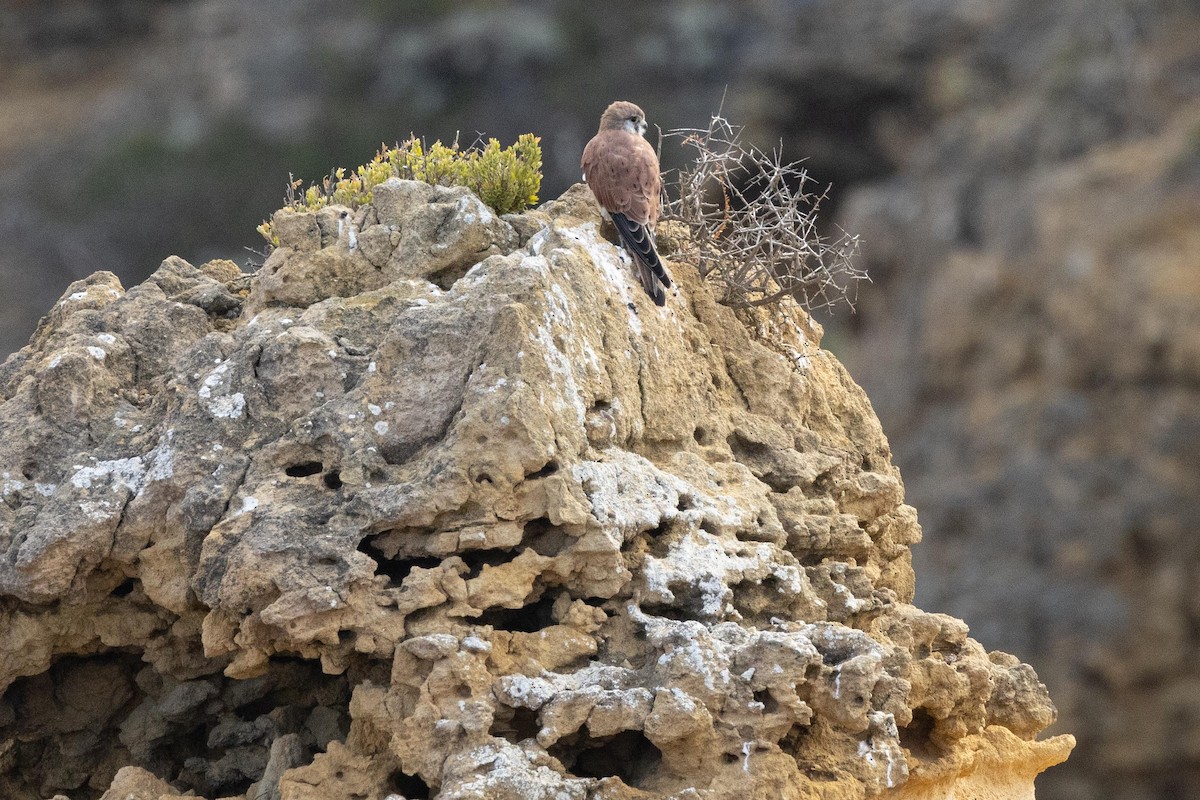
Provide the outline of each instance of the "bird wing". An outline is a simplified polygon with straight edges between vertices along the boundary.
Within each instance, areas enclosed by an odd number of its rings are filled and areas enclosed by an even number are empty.
[[[621,241],[634,260],[640,282],[656,304],[662,307],[666,301],[665,288],[669,288],[672,284],[655,249],[652,232],[660,210],[661,177],[656,153],[644,138],[625,131],[601,131],[586,145],[581,161],[581,169],[598,202],[608,213],[617,229]]]
[[[661,178],[657,156],[654,150],[643,137],[625,131],[600,131],[585,148],[581,162],[582,172],[601,206],[611,213],[620,213],[636,224],[651,227],[657,222],[660,208]]]
[[[642,283],[658,305],[662,305],[665,300],[662,290],[657,288],[656,278],[665,288],[670,288],[672,283],[661,262],[647,226],[637,224],[620,212],[609,212],[622,243],[640,266],[650,273],[650,281],[643,277]],[[658,302],[661,295],[663,302]]]

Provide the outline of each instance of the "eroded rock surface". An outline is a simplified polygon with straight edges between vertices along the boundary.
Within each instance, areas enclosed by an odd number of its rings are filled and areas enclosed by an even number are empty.
[[[199,269],[171,258],[145,283],[127,291],[105,272],[72,285],[29,343],[0,368],[0,593],[0,685],[0,795],[157,798],[190,791],[211,798],[772,798],[943,797],[987,784],[1005,798],[1032,797],[1032,776],[1068,755],[1071,737],[1035,741],[1055,713],[1032,668],[971,640],[964,622],[914,608],[909,548],[921,534],[869,401],[819,342],[819,328],[796,314],[789,359],[755,341],[682,262],[672,265],[682,287],[662,311],[650,304],[603,233],[586,188],[520,217],[495,218],[468,193],[393,180],[366,209],[275,216],[282,244],[252,279],[217,261]]]

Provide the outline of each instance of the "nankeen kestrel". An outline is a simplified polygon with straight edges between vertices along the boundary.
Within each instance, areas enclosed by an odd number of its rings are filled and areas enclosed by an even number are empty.
[[[643,137],[646,129],[645,113],[636,105],[625,100],[611,103],[602,115],[598,131],[584,149],[581,164],[584,179],[596,197],[603,215],[614,223],[622,244],[632,257],[643,287],[657,305],[662,306],[666,303],[665,289],[672,285],[654,246],[654,227],[660,212],[661,177],[658,159],[654,149]]]

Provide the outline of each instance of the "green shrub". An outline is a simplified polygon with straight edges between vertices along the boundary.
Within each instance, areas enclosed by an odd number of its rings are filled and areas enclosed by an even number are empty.
[[[393,177],[420,181],[443,186],[461,185],[469,188],[486,204],[500,214],[517,212],[537,203],[540,186],[542,158],[539,137],[527,132],[511,146],[503,149],[495,138],[463,150],[456,141],[448,146],[436,141],[431,147],[415,136],[392,148],[383,147],[370,162],[349,173],[343,168],[335,169],[318,184],[310,185],[299,198],[295,193],[303,183],[296,179],[289,185],[286,207],[298,211],[312,211],[328,205],[342,205],[355,208],[371,202],[374,187]],[[258,227],[258,231],[272,244],[277,244],[269,220]]]

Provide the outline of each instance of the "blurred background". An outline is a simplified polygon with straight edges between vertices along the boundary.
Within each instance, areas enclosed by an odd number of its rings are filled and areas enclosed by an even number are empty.
[[[1011,651],[1035,665],[1061,710],[1056,730],[1078,735],[1076,755],[1038,780],[1041,799],[1178,800],[1200,797],[1200,3],[1194,0],[771,0],[540,2],[242,0],[3,0],[0,17],[0,356],[19,348],[70,280],[108,269],[132,287],[172,253],[198,264],[215,257],[261,261],[255,226],[281,204],[288,173],[314,180],[336,165],[355,166],[411,132],[446,140],[485,132],[507,143],[526,130],[543,136],[546,200],[577,180],[579,155],[607,101],[636,100],[661,127],[703,126],[719,106],[761,146],[781,140],[819,182],[834,184],[824,217],[865,238],[861,260],[875,281],[860,292],[857,313],[821,314],[828,342],[873,399],[926,532],[916,552],[919,606],[964,617],[986,647]],[[677,144],[666,143],[667,167],[684,156]]]

